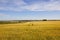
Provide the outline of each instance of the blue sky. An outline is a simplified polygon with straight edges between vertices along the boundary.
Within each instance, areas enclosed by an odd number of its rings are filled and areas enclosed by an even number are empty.
[[[28,20],[41,19],[60,19],[60,0],[0,0],[0,20]]]

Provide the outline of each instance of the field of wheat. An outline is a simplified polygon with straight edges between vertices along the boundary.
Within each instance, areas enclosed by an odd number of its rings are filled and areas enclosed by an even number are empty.
[[[23,23],[11,24],[0,24],[0,40],[60,40],[60,21],[36,21],[32,22],[27,22]]]

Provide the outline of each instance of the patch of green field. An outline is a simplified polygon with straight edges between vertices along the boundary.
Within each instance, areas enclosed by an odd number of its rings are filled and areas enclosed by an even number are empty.
[[[25,23],[11,24],[0,24],[0,40],[60,40],[60,21],[39,21],[35,22],[29,22]]]

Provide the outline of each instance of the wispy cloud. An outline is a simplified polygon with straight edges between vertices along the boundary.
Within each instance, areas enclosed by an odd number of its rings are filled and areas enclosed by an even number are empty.
[[[9,16],[9,15],[1,13],[0,12],[0,16]]]
[[[0,0],[0,10],[4,10],[17,11],[22,11],[26,10],[33,11],[51,11],[60,10],[60,0],[34,0],[36,1],[32,0]]]
[[[6,10],[15,11],[19,11],[24,10],[20,7],[23,7],[25,5],[24,1],[20,0],[0,0],[0,10]]]
[[[43,3],[37,2],[32,4],[28,6],[25,6],[25,10],[26,9],[33,11],[53,11],[60,10],[60,1],[59,0],[55,1],[57,0],[51,0],[48,2],[41,2]]]

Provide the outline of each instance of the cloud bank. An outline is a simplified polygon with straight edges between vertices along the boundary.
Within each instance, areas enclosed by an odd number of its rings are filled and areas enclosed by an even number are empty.
[[[60,0],[0,0],[0,10],[4,10],[15,11],[26,11],[24,10],[33,11],[60,11]]]

